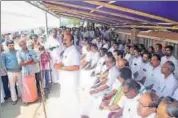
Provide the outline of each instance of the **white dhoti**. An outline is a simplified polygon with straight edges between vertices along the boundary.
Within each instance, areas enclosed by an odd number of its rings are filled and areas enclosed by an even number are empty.
[[[1,103],[4,103],[5,102],[4,97],[5,97],[4,92],[3,85],[1,81]]]
[[[82,115],[86,115],[90,117],[95,115],[93,113],[97,110],[99,110],[99,107],[102,101],[103,95],[104,97],[105,92],[101,92],[93,95],[88,94],[88,96],[87,100],[84,105],[83,104],[81,111],[82,109],[81,113]]]
[[[61,59],[60,58],[60,51],[59,51],[56,49],[54,49],[54,50],[50,52],[52,60],[51,60],[52,74],[52,82],[55,83],[60,83],[60,79],[58,78],[60,78],[59,73],[60,71],[59,70],[54,68],[54,64],[59,63],[60,63]]]
[[[80,88],[85,89],[87,89],[91,88],[91,87],[93,84],[95,80],[92,76],[91,78],[91,74],[93,70],[80,70]]]
[[[79,72],[75,72],[61,71],[60,74],[60,79],[61,77],[60,82],[61,86],[60,99],[60,103],[62,111],[65,111],[61,114],[66,118],[78,118],[80,116],[79,111],[79,99],[78,88],[77,90],[78,86]]]

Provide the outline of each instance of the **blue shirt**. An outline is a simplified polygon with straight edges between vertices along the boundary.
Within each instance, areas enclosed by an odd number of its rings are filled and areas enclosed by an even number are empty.
[[[36,52],[34,50],[22,51],[24,50],[20,51],[17,53],[18,64],[19,62],[19,64],[23,61],[27,61],[31,59],[33,59],[34,62],[38,62],[39,61],[39,57],[38,57]],[[31,75],[35,74],[36,70],[35,72],[36,65],[34,64],[30,64],[32,65],[28,65],[22,66],[22,75],[24,76]]]
[[[9,72],[20,72],[21,70],[21,68],[18,63],[16,55],[17,51],[15,50],[12,52],[8,50],[7,51],[2,53],[2,57],[3,65],[7,70]]]

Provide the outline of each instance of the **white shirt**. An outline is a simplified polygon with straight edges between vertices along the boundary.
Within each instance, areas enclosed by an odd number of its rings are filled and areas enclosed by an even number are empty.
[[[91,38],[95,38],[95,32],[93,31],[89,31],[89,37]]]
[[[137,113],[138,99],[139,101],[140,95],[137,95],[135,98],[131,99],[126,99],[124,105],[123,103],[123,107],[122,105],[119,107],[124,108],[123,111],[122,118],[141,118]]]
[[[74,44],[76,48],[78,40],[78,39],[76,35],[73,35],[74,39]]]
[[[107,51],[112,52],[113,55],[114,52],[114,48],[112,47]]]
[[[82,34],[84,38],[87,37],[88,39],[89,35],[89,32],[87,30],[86,32],[82,32]]]
[[[100,57],[99,52],[94,52],[96,53],[92,52],[91,61],[91,66],[92,66],[96,65]]]
[[[66,49],[64,52],[62,62],[64,65],[65,66],[72,66],[77,65],[75,66],[80,66],[80,57],[79,53],[73,44],[72,46],[71,46],[67,48]],[[69,71],[61,70],[61,74],[63,75],[63,78],[61,78],[61,84],[64,84],[64,82],[66,86],[68,83],[69,87],[74,87],[78,86],[79,78],[78,79],[79,75],[79,73],[78,69],[77,71]]]
[[[119,50],[124,50],[124,48],[123,44],[120,44],[119,46]]]
[[[140,68],[138,72],[138,77],[135,79],[138,81],[142,80],[144,76],[145,78],[147,74],[148,69],[152,66],[151,65],[150,62],[146,63],[141,62],[141,64]]]
[[[172,61],[174,63],[175,67],[175,71],[174,72],[176,76],[177,80],[178,78],[178,59],[177,59],[173,56],[172,56],[168,58],[165,56],[164,55],[161,59],[161,64],[162,66],[165,62],[170,61]]]
[[[134,58],[134,56],[130,55],[132,54],[127,53],[124,58],[125,59],[128,61],[130,66],[131,66],[132,62]]]
[[[172,97],[177,100],[178,100],[178,87],[174,92],[173,96]]]
[[[131,62],[131,67],[130,67],[132,71],[132,74],[135,74],[133,73],[138,72],[141,67],[142,61],[142,60],[141,56],[137,57],[134,57],[132,63]],[[135,79],[137,79],[136,77]]]
[[[122,85],[120,81],[117,79],[116,79],[112,87],[112,90],[118,90],[118,88]]]
[[[164,76],[161,71],[161,66],[159,65],[158,67],[154,68],[152,67],[148,68],[147,74],[146,75],[146,79],[144,85],[146,87],[151,85],[155,85],[153,87],[156,89],[160,81],[161,80],[165,77]]]
[[[60,59],[60,55],[64,48],[62,44],[62,42],[63,41],[59,40],[58,36],[55,40],[55,38],[52,37],[54,36],[50,36],[45,44],[45,48],[48,49],[54,47],[58,47],[56,48],[51,51],[50,50],[50,54],[51,56],[53,61],[58,62],[60,62],[61,58]]]
[[[108,49],[109,47],[109,45],[107,43],[103,45],[103,49],[104,48]]]
[[[124,58],[124,60],[125,58],[128,62],[131,57],[131,54],[127,53]]]
[[[155,118],[156,113],[153,113],[148,116],[145,118]]]
[[[168,96],[172,96],[174,92],[178,86],[178,82],[172,73],[171,76],[170,74],[167,78],[163,77],[165,78],[161,81],[160,82],[157,90],[156,91],[157,95],[160,97],[164,96],[164,97]]]
[[[119,72],[117,67],[115,66],[113,66],[113,67],[109,69],[109,71],[107,79],[108,79],[106,85],[109,86],[110,91],[111,90],[114,83],[118,77],[119,76]]]
[[[90,50],[89,52],[87,51],[85,59],[88,63],[89,62],[92,60],[92,52]]]
[[[100,44],[98,41],[97,44],[98,49],[101,49],[102,45],[101,41]]]
[[[95,73],[100,73],[102,70],[103,65],[104,67],[105,60],[104,56],[102,57],[100,57],[99,62],[98,60],[97,65],[95,69]]]

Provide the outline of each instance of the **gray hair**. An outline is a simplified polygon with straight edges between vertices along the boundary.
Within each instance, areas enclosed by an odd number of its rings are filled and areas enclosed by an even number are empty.
[[[168,69],[170,72],[174,72],[175,68],[175,66],[173,62],[171,61],[167,61],[166,64],[168,64]]]

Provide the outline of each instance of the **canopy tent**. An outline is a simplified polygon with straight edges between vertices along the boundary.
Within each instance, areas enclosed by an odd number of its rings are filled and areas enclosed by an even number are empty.
[[[143,28],[141,27],[154,28],[158,28],[173,29],[178,30],[178,16],[175,14],[178,14],[178,2],[174,1],[49,1],[45,0],[47,1],[38,2],[38,3],[37,7],[39,4],[52,13],[59,16],[63,16],[74,17],[82,19],[84,19],[108,25],[132,27],[136,27]],[[32,4],[36,5],[35,3]]]
[[[1,4],[1,31],[2,35],[4,33],[20,31],[25,30],[37,28],[41,27],[45,27],[46,22],[45,19],[45,11],[42,10],[26,2],[22,1],[2,1]],[[48,26],[51,27],[59,27],[60,23],[58,18],[48,13]]]

